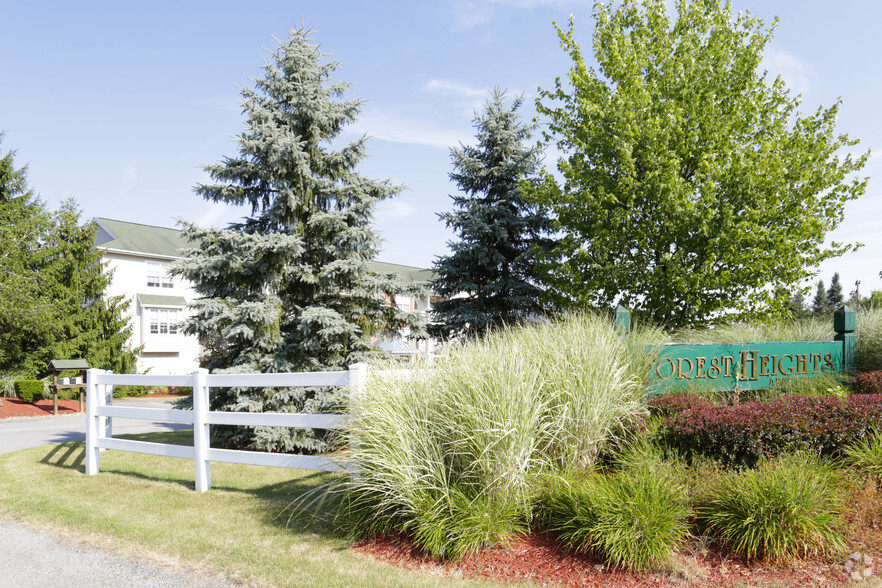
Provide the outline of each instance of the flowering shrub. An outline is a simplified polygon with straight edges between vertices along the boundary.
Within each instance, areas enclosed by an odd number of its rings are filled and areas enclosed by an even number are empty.
[[[702,455],[716,459],[728,466],[755,466],[762,455],[773,456],[796,450],[806,450],[826,455],[840,455],[844,447],[864,437],[882,424],[882,394],[864,394],[846,398],[789,396],[766,402],[752,402],[732,406],[724,405],[702,406],[685,410],[665,417],[661,434],[664,441],[689,459],[694,455]]]
[[[882,394],[882,371],[872,371],[857,374],[854,378],[851,385],[853,392],[860,394]]]

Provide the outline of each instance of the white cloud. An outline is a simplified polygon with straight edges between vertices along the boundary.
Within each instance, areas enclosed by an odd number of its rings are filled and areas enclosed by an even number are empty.
[[[481,89],[473,88],[464,84],[448,80],[432,79],[424,84],[423,90],[443,95],[450,95],[459,96],[467,98],[484,98],[489,92],[485,89]]]
[[[467,30],[490,21],[492,17],[492,10],[487,2],[479,1],[471,1],[461,0],[454,3],[453,7],[455,22],[454,30],[459,31]]]
[[[420,120],[397,115],[393,117],[379,113],[363,115],[349,130],[357,135],[367,135],[372,138],[391,142],[413,144],[445,149],[458,145],[460,141],[469,136],[469,132],[467,128],[461,131],[447,128],[439,128]]]
[[[413,205],[398,199],[384,201],[380,204],[377,215],[379,222],[388,222],[404,220],[412,216],[416,209]]]
[[[454,30],[463,31],[491,21],[493,17],[494,6],[500,6],[519,9],[530,9],[542,6],[554,6],[574,3],[573,0],[458,0],[453,5],[453,14],[456,22]],[[593,2],[585,0],[583,4],[590,7]]]
[[[812,73],[810,67],[791,55],[782,50],[773,48],[764,55],[764,66],[770,73],[773,77],[780,74],[790,89],[802,95],[810,89],[810,78]]]
[[[243,208],[229,205],[225,203],[213,202],[204,202],[201,206],[200,212],[194,222],[199,226],[204,227],[224,227],[231,222],[239,221],[243,215]]]

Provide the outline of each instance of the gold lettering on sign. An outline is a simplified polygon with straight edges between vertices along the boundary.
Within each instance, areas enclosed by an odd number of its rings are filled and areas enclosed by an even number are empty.
[[[688,358],[677,358],[677,379],[693,379],[689,374],[692,372],[694,365],[692,361]],[[683,363],[689,363],[689,368],[684,373],[683,368]]]
[[[824,357],[824,362],[823,371],[828,372],[834,370],[835,368],[832,356],[832,353],[827,353]]]
[[[721,372],[720,363],[720,357],[716,356],[711,359],[710,366],[707,372],[708,378],[713,379],[718,378]]]
[[[659,362],[656,368],[656,373],[660,379],[666,380],[673,376],[675,369],[675,365],[673,361],[669,358],[665,358]],[[670,363],[670,372],[668,376],[662,376],[661,369],[664,361]]]
[[[757,372],[757,363],[758,351],[741,351],[741,358],[742,368],[741,375],[741,379],[747,381],[758,379]],[[751,371],[747,371],[749,367]]]
[[[732,369],[734,362],[734,358],[731,356],[724,356],[723,358],[725,370],[725,375],[728,379],[728,377],[733,377]]]
[[[706,362],[707,358],[705,357],[697,357],[696,360],[696,376],[695,374],[696,379],[702,379],[706,377],[706,374],[702,374],[702,370]]]
[[[777,376],[777,356],[772,354],[771,359],[771,363],[772,367],[771,376],[773,377]]]
[[[807,374],[807,368],[808,354],[797,354],[796,357],[797,366],[796,369],[796,374]]]
[[[769,376],[768,366],[769,362],[770,356],[765,355],[761,356],[760,367],[760,376]]]
[[[793,361],[793,355],[783,355],[778,361],[778,372],[783,375],[792,375],[794,372],[792,365],[789,367],[789,371],[785,371],[783,367],[782,368],[782,363],[785,358],[790,358],[791,362]]]
[[[812,374],[817,374],[819,371],[819,364],[821,360],[821,354],[817,353],[815,354],[811,354],[811,358],[813,366]]]

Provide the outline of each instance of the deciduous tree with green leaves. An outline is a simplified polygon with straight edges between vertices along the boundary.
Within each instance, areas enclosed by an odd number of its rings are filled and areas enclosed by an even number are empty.
[[[524,201],[519,180],[534,177],[540,163],[540,151],[536,145],[527,145],[534,127],[521,122],[517,113],[523,99],[515,98],[510,107],[505,104],[505,92],[494,90],[482,114],[475,116],[478,145],[451,149],[454,170],[449,176],[465,194],[451,196],[456,210],[439,215],[458,235],[459,239],[449,243],[451,253],[436,260],[434,270],[437,276],[432,285],[433,292],[448,299],[435,303],[430,333],[443,338],[481,335],[504,324],[513,325],[544,315],[540,300],[542,291],[534,276],[537,254],[548,253],[553,243],[548,236],[550,221],[545,209]]]
[[[668,18],[663,0],[625,0],[613,6],[596,3],[593,50],[599,68],[588,67],[572,26],[557,33],[574,63],[565,82],[559,78],[553,90],[540,90],[539,111],[550,119],[547,143],[554,143],[565,154],[558,162],[561,182],[547,173],[538,188],[527,190],[535,201],[552,207],[561,236],[556,251],[563,261],[546,265],[545,278],[560,303],[608,308],[619,302],[655,323],[674,328],[721,317],[749,316],[779,309],[786,301],[786,292],[811,274],[820,262],[851,250],[854,246],[835,242],[825,246],[824,236],[842,221],[844,204],[864,193],[867,181],[854,175],[865,165],[870,152],[857,156],[842,151],[858,143],[835,130],[838,103],[805,116],[799,112],[800,97],[792,95],[781,76],[773,80],[761,67],[763,51],[775,30],[747,13],[733,14],[729,3],[716,0],[678,1],[674,18]]]
[[[425,333],[418,314],[401,312],[391,302],[396,294],[414,291],[395,275],[372,272],[368,264],[378,253],[379,239],[372,226],[374,210],[379,201],[397,195],[402,188],[358,174],[356,167],[365,157],[365,138],[342,144],[338,135],[356,119],[362,101],[343,97],[349,84],[330,81],[339,63],[326,60],[307,29],[290,30],[289,38],[270,54],[261,77],[240,92],[247,128],[237,136],[238,154],[204,168],[215,182],[196,186],[195,192],[207,200],[248,207],[250,215],[222,230],[202,228],[183,222],[183,233],[193,244],[174,271],[192,282],[199,298],[192,305],[194,314],[185,324],[186,332],[197,335],[209,351],[203,365],[216,372],[275,372],[340,370],[376,354],[367,334],[407,326],[416,334]],[[212,409],[231,411],[329,412],[342,409],[340,393],[327,390],[276,390],[232,389],[217,391],[212,397]],[[324,437],[311,431],[276,428],[211,428],[217,443],[275,451],[327,449]]]

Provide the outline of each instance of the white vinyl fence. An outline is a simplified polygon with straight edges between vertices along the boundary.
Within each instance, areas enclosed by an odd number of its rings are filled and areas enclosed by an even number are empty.
[[[348,471],[346,462],[319,456],[282,454],[210,448],[209,426],[215,424],[250,426],[276,426],[325,429],[344,429],[347,415],[225,412],[209,410],[209,388],[216,387],[314,387],[349,386],[352,395],[363,392],[368,370],[365,364],[355,364],[348,371],[274,374],[210,374],[202,368],[189,375],[119,375],[97,369],[87,370],[86,474],[98,474],[101,450],[108,449],[192,459],[195,463],[195,489],[203,493],[210,488],[210,462],[221,462],[339,472]],[[116,385],[193,387],[193,411],[113,406],[111,388]],[[126,418],[168,422],[188,423],[193,425],[194,442],[192,447],[112,438],[112,418]]]

